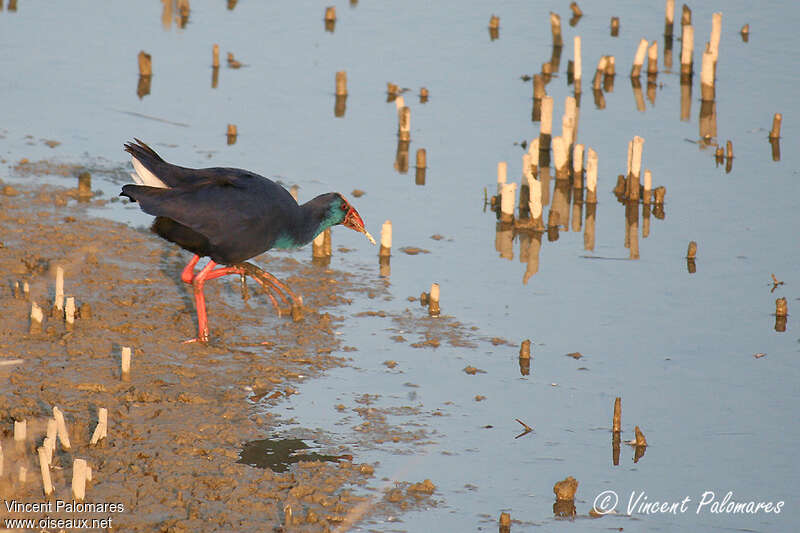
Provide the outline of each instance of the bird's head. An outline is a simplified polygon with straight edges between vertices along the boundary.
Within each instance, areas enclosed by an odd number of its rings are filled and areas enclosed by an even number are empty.
[[[338,222],[346,227],[361,233],[365,234],[366,238],[374,245],[376,243],[373,237],[366,229],[362,218],[356,210],[342,195],[337,193],[334,197],[330,208],[335,217]]]

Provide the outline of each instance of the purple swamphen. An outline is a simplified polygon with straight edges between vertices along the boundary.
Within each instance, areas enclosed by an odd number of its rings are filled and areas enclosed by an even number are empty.
[[[143,212],[156,216],[151,229],[160,236],[195,254],[181,273],[182,281],[193,285],[198,322],[198,337],[190,341],[207,342],[209,334],[203,288],[205,281],[231,274],[250,275],[262,286],[275,308],[279,309],[275,294],[286,304],[290,297],[293,310],[299,310],[303,302],[289,288],[272,275],[245,261],[270,249],[296,248],[307,244],[328,227],[339,224],[365,234],[370,241],[375,244],[357,211],[338,193],[322,194],[302,205],[298,204],[286,189],[267,178],[246,170],[231,168],[192,169],[168,163],[142,141],[135,139],[135,143],[125,143],[124,150],[131,154],[135,173],[131,174],[136,184],[123,185],[121,195],[139,203]],[[194,269],[200,258],[205,256],[211,259],[197,274]]]

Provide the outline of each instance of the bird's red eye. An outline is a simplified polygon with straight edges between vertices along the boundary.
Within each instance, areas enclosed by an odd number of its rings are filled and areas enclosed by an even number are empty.
[[[348,204],[345,202],[344,201],[341,205],[341,209],[344,211],[347,211],[348,209]]]

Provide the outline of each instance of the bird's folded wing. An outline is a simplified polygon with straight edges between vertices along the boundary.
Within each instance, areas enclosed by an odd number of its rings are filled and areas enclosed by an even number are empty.
[[[122,194],[140,203],[142,210],[148,214],[170,218],[205,236],[212,245],[221,245],[238,234],[261,230],[268,206],[259,205],[255,196],[238,187],[220,186],[211,186],[184,188],[160,188],[128,184],[123,187]]]

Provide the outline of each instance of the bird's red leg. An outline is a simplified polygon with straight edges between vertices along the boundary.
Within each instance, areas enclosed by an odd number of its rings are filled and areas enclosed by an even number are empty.
[[[286,295],[292,300],[292,315],[301,317],[302,300],[298,297],[284,284],[274,276],[263,270],[248,263],[238,265],[217,267],[217,263],[211,260],[194,276],[193,269],[200,257],[195,255],[186,266],[181,275],[182,280],[193,285],[198,322],[198,337],[184,342],[208,342],[209,332],[203,288],[206,281],[233,274],[244,275],[249,275],[261,285],[273,305],[280,314],[280,307],[275,297],[276,293],[284,304],[288,304],[289,300]]]
[[[209,335],[205,302],[203,287],[206,279],[217,264],[211,259],[208,264],[202,268],[192,280],[195,298],[196,309],[198,320],[198,334],[197,338],[189,340],[185,342],[207,342]]]
[[[191,284],[193,280],[194,276],[194,268],[200,259],[199,255],[195,254],[183,270],[181,276],[181,280],[187,284]]]

